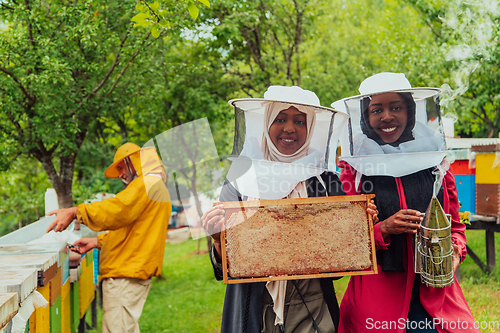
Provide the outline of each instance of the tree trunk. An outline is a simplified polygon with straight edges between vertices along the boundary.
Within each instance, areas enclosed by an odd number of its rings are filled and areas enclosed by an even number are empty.
[[[191,181],[191,185],[192,183],[191,190],[192,192],[195,200],[195,204],[197,209],[198,214],[200,217],[204,214],[201,207],[201,203],[196,189],[195,183],[192,179]],[[207,235],[206,237],[207,249],[209,251],[211,250],[212,242],[211,236]],[[197,254],[200,254],[200,250],[201,238],[200,236],[198,240],[197,250]],[[200,228],[202,227],[200,222]]]
[[[58,199],[59,208],[66,208],[73,207],[74,205],[72,194],[72,184],[76,159],[76,153],[68,155],[60,155],[60,162],[59,173],[61,181],[61,187],[60,192],[56,191]]]
[[[197,211],[199,217],[200,215],[200,218],[203,214],[201,207],[201,205],[197,191],[196,187],[196,183],[195,179],[191,179],[191,192],[193,193],[195,204]],[[201,237],[198,238],[197,250],[197,254],[200,254],[200,249]],[[194,164],[193,163],[193,168],[197,167]],[[200,228],[202,227],[200,222]]]
[[[66,208],[73,207],[72,188],[73,172],[76,159],[76,154],[66,155],[61,154],[60,159],[59,175],[56,171],[51,156],[44,155],[39,160],[47,174],[50,181],[57,195],[59,208]]]
[[[490,128],[488,135],[488,138],[494,138],[495,128]]]

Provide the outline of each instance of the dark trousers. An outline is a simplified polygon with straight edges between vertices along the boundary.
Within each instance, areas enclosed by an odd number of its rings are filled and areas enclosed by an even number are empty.
[[[437,329],[435,327],[433,323],[433,319],[427,312],[424,308],[421,303],[410,304],[410,307],[408,317],[407,328],[406,333],[412,333],[416,332],[421,333],[437,333]]]

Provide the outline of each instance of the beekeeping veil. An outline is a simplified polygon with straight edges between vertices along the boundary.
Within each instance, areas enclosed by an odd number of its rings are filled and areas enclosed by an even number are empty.
[[[337,110],[346,112],[350,117],[348,124],[341,134],[341,158],[345,160],[361,174],[369,176],[380,175],[399,177],[417,172],[440,164],[446,153],[445,137],[440,112],[438,95],[440,90],[436,88],[413,88],[403,73],[379,73],[368,78],[362,82],[359,88],[360,95],[343,99],[335,102],[331,106]],[[396,91],[407,107],[407,121],[405,129],[396,141],[389,143],[384,142],[369,123],[368,106],[373,95]]]
[[[270,86],[262,98],[235,99],[228,102],[235,108],[235,135],[232,155],[237,157],[231,158],[232,164],[227,177],[228,181],[244,196],[265,199],[277,199],[286,197],[296,186],[300,182],[320,174],[327,170],[336,171],[336,150],[340,131],[347,118],[346,114],[340,113],[330,108],[320,106],[320,101],[314,93],[296,86],[290,87]],[[279,152],[272,142],[269,133],[269,129],[279,112],[294,106],[300,112],[306,113],[308,131],[306,141],[296,152],[290,155],[285,155]]]

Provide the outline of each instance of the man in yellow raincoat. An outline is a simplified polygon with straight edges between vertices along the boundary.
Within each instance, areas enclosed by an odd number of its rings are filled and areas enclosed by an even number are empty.
[[[47,215],[57,214],[56,218],[47,230],[63,231],[75,218],[81,223],[96,231],[109,231],[100,234],[95,238],[83,238],[74,243],[80,253],[84,253],[94,248],[101,249],[100,266],[100,273],[103,280],[103,332],[125,332],[134,333],[139,332],[138,321],[151,285],[151,277],[160,275],[162,266],[168,223],[171,212],[170,196],[165,185],[166,177],[163,166],[154,147],[141,148],[133,143],[126,143],[117,150],[113,164],[104,172],[107,178],[120,178],[127,187],[113,198],[89,204],[81,204],[76,207],[55,210]]]

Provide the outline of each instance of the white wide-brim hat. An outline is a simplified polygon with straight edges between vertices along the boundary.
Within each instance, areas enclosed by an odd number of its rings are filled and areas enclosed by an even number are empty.
[[[325,111],[343,114],[343,115],[348,116],[332,108],[321,106],[319,99],[315,93],[311,91],[303,89],[297,86],[293,86],[289,87],[285,86],[270,86],[264,94],[264,98],[243,98],[230,100],[228,103],[233,106],[246,111],[263,113],[265,109],[266,104],[270,102],[278,102],[287,103],[293,105],[301,105],[311,107],[317,112],[325,112]]]
[[[422,87],[413,88],[408,80],[403,73],[382,72],[367,78],[360,84],[359,89],[360,94],[355,96],[345,98],[340,101],[359,100],[365,97],[390,92],[407,92],[411,93],[414,100],[420,100],[432,97],[438,95],[442,90],[438,88]],[[339,108],[338,100],[330,105],[334,108]]]

